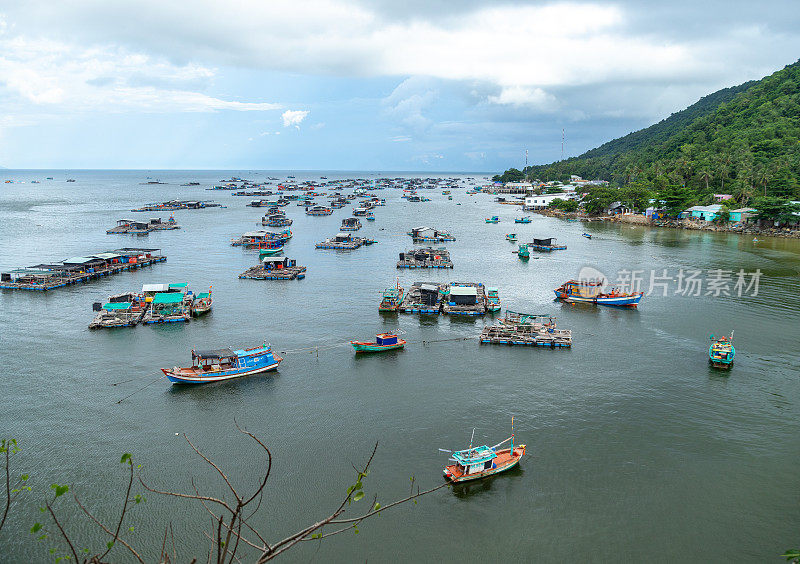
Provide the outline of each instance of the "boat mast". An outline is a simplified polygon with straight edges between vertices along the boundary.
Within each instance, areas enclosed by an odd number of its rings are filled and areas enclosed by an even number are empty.
[[[514,418],[512,414],[511,427],[512,431],[511,438],[511,446],[510,453],[513,457],[514,451],[514,428],[513,424],[514,422]]]

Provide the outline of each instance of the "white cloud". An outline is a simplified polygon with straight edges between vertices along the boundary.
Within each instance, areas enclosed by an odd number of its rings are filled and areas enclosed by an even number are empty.
[[[281,104],[259,102],[246,102],[221,99],[199,91],[210,86],[215,75],[215,70],[193,63],[178,65],[166,60],[108,45],[84,47],[69,43],[10,34],[7,26],[0,26],[0,93],[5,92],[0,101],[22,104],[34,107],[38,111],[63,113],[93,111],[112,113],[133,111],[154,113],[177,112],[210,112],[219,110],[262,111],[281,109]]]
[[[525,106],[547,112],[556,110],[558,107],[558,103],[555,97],[540,88],[533,88],[521,86],[512,86],[508,87],[503,87],[499,95],[492,95],[488,96],[488,101],[495,104],[518,106],[516,107]]]
[[[303,120],[311,113],[305,110],[287,110],[281,114],[284,127],[288,127],[293,126],[298,129]]]

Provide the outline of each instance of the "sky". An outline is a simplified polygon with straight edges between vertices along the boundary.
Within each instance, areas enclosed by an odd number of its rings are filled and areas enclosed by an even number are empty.
[[[0,165],[9,168],[226,169],[497,171],[524,166],[526,149],[530,164],[559,160],[564,136],[564,157],[577,155],[606,141],[657,122],[716,90],[768,75],[800,58],[800,11],[796,0],[782,2],[680,1],[565,2],[444,0],[171,0],[0,0]]]

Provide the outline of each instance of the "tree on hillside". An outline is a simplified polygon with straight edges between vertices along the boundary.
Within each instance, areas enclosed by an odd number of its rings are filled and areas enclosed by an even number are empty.
[[[595,186],[590,189],[583,201],[586,212],[593,215],[600,214],[610,206],[614,202],[618,200],[620,195],[618,190],[611,188],[599,186]]]
[[[519,182],[525,179],[525,174],[521,171],[515,168],[510,168],[501,175],[495,175],[492,179],[493,181],[497,181],[505,183],[508,182]]]
[[[756,217],[759,220],[774,221],[780,223],[800,222],[800,217],[793,214],[800,211],[800,204],[793,204],[788,199],[770,196],[764,197],[755,197],[754,206],[757,210]]]
[[[668,215],[675,217],[696,202],[697,196],[692,190],[683,185],[676,185],[672,184],[665,187],[658,195],[658,199],[663,201]]]

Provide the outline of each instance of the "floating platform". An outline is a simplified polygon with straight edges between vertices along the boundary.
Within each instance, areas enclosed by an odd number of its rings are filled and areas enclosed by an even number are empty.
[[[400,260],[397,263],[397,268],[453,268],[453,263],[447,250],[443,249],[423,248],[425,249],[413,249],[399,255]]]
[[[397,311],[405,313],[412,313],[436,315],[440,313],[441,309],[441,297],[446,285],[434,283],[415,282],[405,295]]]
[[[485,286],[480,283],[469,283],[455,282],[448,285],[443,292],[442,305],[442,310],[444,314],[452,315],[479,316],[485,315],[487,311]]]
[[[306,267],[297,265],[295,260],[291,260],[284,256],[270,256],[261,258],[261,264],[252,267],[238,276],[242,279],[267,280],[282,280],[305,279]]]
[[[159,249],[126,248],[85,257],[76,257],[53,264],[41,264],[0,274],[0,289],[10,289],[34,291],[47,291],[76,284],[88,282],[119,273],[147,267],[167,260],[167,256],[156,254]]]
[[[365,244],[371,244],[375,241],[369,241],[365,239],[357,237],[354,237],[348,233],[340,233],[334,237],[318,243],[314,247],[318,249],[341,250],[354,250],[359,248]]]
[[[505,316],[498,325],[484,327],[479,340],[483,344],[495,344],[550,347],[555,348],[570,348],[572,343],[572,334],[571,330],[558,329],[555,318],[551,316],[528,314],[507,311]]]

